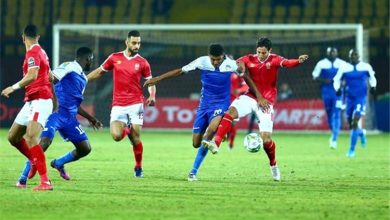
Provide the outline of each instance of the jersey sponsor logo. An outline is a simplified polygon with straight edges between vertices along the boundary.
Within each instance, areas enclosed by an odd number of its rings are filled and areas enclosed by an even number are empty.
[[[256,66],[257,65],[253,63],[249,63],[249,65],[247,66],[251,67],[251,68]]]
[[[136,71],[137,70],[138,71],[140,67],[140,64],[138,63],[136,63],[134,67]]]
[[[116,64],[118,64],[118,65],[122,63],[122,61],[120,60],[118,60],[117,59]]]
[[[232,67],[230,65],[226,65],[226,70],[231,70]]]
[[[28,67],[32,67],[35,66],[35,61],[33,57],[29,57],[31,58],[28,58],[27,64],[28,62]]]

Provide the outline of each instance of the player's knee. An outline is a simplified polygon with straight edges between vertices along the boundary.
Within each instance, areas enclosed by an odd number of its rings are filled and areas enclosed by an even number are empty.
[[[114,141],[118,142],[122,140],[122,136],[120,135],[112,134],[112,137]]]
[[[77,154],[78,154],[80,158],[83,157],[87,156],[91,151],[91,147],[89,145],[82,148],[77,150]]]
[[[47,138],[42,138],[40,141],[40,145],[45,152],[51,144],[52,140]]]
[[[199,148],[201,144],[201,142],[195,141],[194,140],[192,144],[194,148]]]
[[[8,135],[8,140],[11,145],[17,147],[18,145],[19,140],[16,140],[16,138],[14,136]]]

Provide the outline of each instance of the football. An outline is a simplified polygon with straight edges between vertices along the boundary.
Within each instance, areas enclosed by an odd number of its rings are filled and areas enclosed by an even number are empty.
[[[252,153],[258,152],[259,150],[263,148],[263,141],[259,134],[257,133],[250,133],[244,137],[244,146],[246,150]]]

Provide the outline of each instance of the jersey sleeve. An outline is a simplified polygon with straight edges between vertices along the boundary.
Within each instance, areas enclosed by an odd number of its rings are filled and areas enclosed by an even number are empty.
[[[112,70],[114,66],[113,65],[113,58],[112,53],[103,63],[101,66],[101,67],[105,72],[110,71]]]
[[[142,75],[145,78],[143,79],[148,79],[152,78],[151,69],[150,64],[145,60],[143,68]]]
[[[313,79],[316,79],[320,76],[322,68],[321,69],[320,62],[318,62],[315,67],[312,73]]]
[[[34,52],[29,52],[26,54],[27,66],[27,71],[31,68],[39,68],[41,61],[38,53]]]
[[[236,60],[237,66],[238,64],[239,63],[244,63],[244,66],[247,67],[247,64],[249,60],[248,56],[244,56],[239,58]]]
[[[196,69],[198,69],[201,65],[201,59],[200,57],[190,63],[182,67],[182,72],[187,73]]]
[[[371,87],[376,87],[377,83],[376,76],[375,78],[375,73],[371,65],[369,64],[367,64],[367,68],[369,76],[369,83]]]
[[[67,68],[67,67],[70,63],[71,62],[67,62],[63,63],[52,71],[53,75],[56,79],[60,80],[68,74],[69,72]]]

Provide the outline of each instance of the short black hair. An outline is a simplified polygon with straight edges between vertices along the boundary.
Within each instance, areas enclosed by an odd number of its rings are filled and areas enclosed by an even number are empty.
[[[255,48],[262,47],[266,47],[268,50],[272,48],[272,44],[271,40],[266,37],[260,37],[257,41],[257,45],[256,43],[257,47]]]
[[[133,37],[140,37],[140,32],[136,30],[132,30],[128,32],[128,38]]]
[[[35,25],[31,24],[28,25],[24,28],[23,33],[26,37],[35,38],[38,36],[38,29]]]
[[[89,47],[81,47],[77,49],[76,54],[76,58],[81,58],[89,56],[94,53],[92,51]]]
[[[221,44],[217,44],[213,43],[209,45],[209,54],[213,56],[219,56],[224,55],[224,49],[222,45]]]

